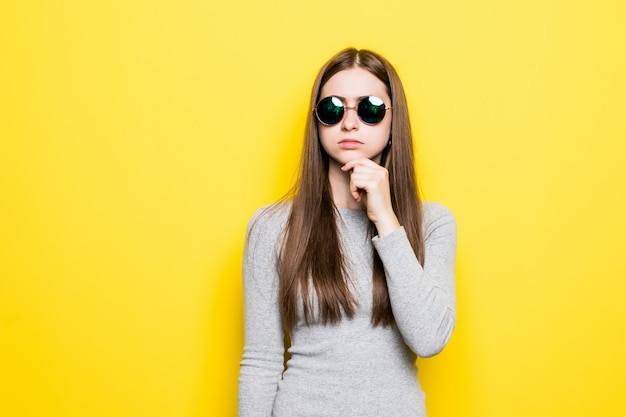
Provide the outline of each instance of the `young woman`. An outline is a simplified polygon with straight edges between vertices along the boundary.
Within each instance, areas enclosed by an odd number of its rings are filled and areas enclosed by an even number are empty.
[[[425,396],[417,379],[416,356],[429,357],[443,350],[455,326],[454,268],[456,244],[456,223],[451,213],[440,204],[419,202],[415,175],[412,138],[405,95],[399,77],[387,60],[368,50],[345,49],[330,59],[322,68],[313,86],[299,179],[291,198],[259,210],[249,224],[243,265],[245,304],[245,344],[239,379],[239,415],[273,417],[316,416],[425,416]],[[284,367],[285,344],[290,358]]]

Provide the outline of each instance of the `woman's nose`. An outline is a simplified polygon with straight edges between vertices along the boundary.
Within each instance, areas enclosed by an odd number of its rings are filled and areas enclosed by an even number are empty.
[[[345,112],[344,117],[342,121],[342,128],[345,130],[351,130],[358,129],[359,123],[356,107],[345,107]]]

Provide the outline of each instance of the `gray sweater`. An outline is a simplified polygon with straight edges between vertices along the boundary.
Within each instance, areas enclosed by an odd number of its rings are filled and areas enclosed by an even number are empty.
[[[239,378],[239,416],[286,417],[314,416],[403,417],[425,416],[425,396],[417,379],[416,356],[427,357],[439,353],[448,341],[455,325],[455,298],[454,269],[456,246],[456,223],[450,211],[438,203],[424,203],[425,266],[419,264],[402,227],[382,238],[368,236],[368,219],[365,211],[338,209],[341,219],[338,225],[350,275],[359,304],[353,318],[344,317],[341,323],[305,325],[301,316],[292,334],[287,370],[283,369],[284,340],[277,297],[279,285],[275,265],[284,227],[289,213],[288,205],[272,210],[260,209],[251,220],[248,229],[243,265],[245,320],[245,343]],[[378,252],[384,266],[389,294],[396,325],[389,327],[371,327],[373,250]]]

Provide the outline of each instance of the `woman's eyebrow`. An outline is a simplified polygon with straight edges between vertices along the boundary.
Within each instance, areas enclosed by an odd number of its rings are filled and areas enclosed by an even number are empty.
[[[336,97],[343,101],[349,100],[348,99],[348,98],[337,95],[332,94],[328,97]],[[360,100],[373,95],[371,94],[366,94],[368,95],[364,95],[355,97],[355,100],[359,101]]]

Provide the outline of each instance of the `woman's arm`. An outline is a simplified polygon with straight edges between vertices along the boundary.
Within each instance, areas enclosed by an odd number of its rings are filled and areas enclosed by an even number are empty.
[[[279,285],[276,269],[276,245],[280,230],[280,223],[273,221],[274,217],[261,208],[253,217],[249,223],[243,261],[244,309],[244,348],[239,377],[238,412],[240,417],[270,417],[278,385],[283,370],[284,346],[282,324],[277,300]]]
[[[456,296],[454,279],[456,247],[456,222],[451,212],[442,205],[433,203],[424,203],[425,262],[423,268],[419,263],[402,227],[385,237],[373,237],[373,243],[383,263],[392,309],[397,326],[408,346],[420,357],[428,357],[439,353],[446,345],[455,326],[456,316]]]

